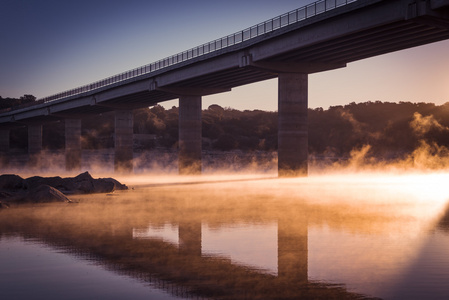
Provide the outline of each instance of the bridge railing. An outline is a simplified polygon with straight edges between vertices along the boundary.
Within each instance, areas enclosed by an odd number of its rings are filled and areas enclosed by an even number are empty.
[[[141,75],[146,74],[210,53],[235,45],[259,36],[307,19],[314,16],[357,1],[358,0],[320,0],[263,22],[230,35],[215,40],[146,65],[118,74],[90,84],[79,87],[50,96],[39,99],[45,102],[52,101],[90,91],[106,86],[133,78]]]

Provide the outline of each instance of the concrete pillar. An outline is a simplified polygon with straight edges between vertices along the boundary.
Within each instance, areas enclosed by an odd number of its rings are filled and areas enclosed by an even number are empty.
[[[70,171],[73,170],[81,170],[81,157],[82,153],[81,144],[81,119],[65,119],[65,158],[66,170]]]
[[[38,164],[39,160],[42,149],[42,128],[43,128],[42,124],[31,124],[33,125],[28,125],[28,144],[29,164],[33,166],[39,165]]]
[[[116,110],[115,113],[115,152],[114,167],[116,172],[133,172],[133,114],[132,110]]]
[[[308,227],[307,220],[305,217],[299,220],[278,220],[278,277],[283,280],[286,280],[293,283],[307,283],[308,279]]]
[[[202,164],[201,160],[202,144],[202,126],[201,122],[202,102],[201,96],[182,96],[179,100],[179,148],[178,165],[180,174],[201,174]]]
[[[0,129],[0,167],[4,167],[8,166],[9,158],[8,158],[10,147],[10,130],[8,129]]]
[[[278,127],[278,172],[279,176],[307,176],[308,170],[308,98],[308,75],[300,73],[280,73],[278,80]]]
[[[179,248],[181,253],[189,255],[197,256],[201,256],[202,244],[202,229],[201,222],[181,222],[178,229],[179,229],[178,233],[179,237]]]

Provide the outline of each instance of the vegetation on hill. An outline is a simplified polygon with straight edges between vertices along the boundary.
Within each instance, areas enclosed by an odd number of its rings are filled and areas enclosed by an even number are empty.
[[[432,151],[449,152],[449,103],[438,105],[430,103],[416,103],[404,102],[394,103],[377,101],[375,102],[353,103],[342,106],[333,106],[328,109],[309,109],[309,153],[316,156],[337,157],[349,157],[354,149],[360,149],[369,144],[369,156],[384,159],[396,159],[406,157],[423,144],[432,146]],[[239,149],[245,151],[275,151],[277,147],[277,112],[254,110],[241,111],[212,104],[202,114],[203,150],[212,150],[227,151]],[[178,135],[178,108],[174,107],[168,109],[158,105],[149,108],[134,110],[134,133],[150,135],[154,138],[147,140],[144,149],[162,148],[173,149],[177,147]],[[82,121],[83,148],[108,148],[114,146],[114,112],[87,117]],[[44,147],[51,149],[64,149],[64,122],[44,124]],[[20,128],[11,132],[11,147],[26,147],[26,130]],[[3,107],[4,101],[13,104],[13,100],[0,98],[0,107]]]
[[[24,94],[26,95],[19,97],[21,98],[2,98],[0,95],[0,110],[8,109],[8,108],[20,106],[22,105],[34,103],[36,101],[36,97],[32,95],[30,95]]]

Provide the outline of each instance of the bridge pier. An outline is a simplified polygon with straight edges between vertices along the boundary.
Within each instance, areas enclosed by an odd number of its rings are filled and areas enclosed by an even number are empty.
[[[122,172],[129,173],[133,172],[133,110],[115,110],[115,149],[114,164],[114,168],[116,172]]]
[[[42,149],[42,128],[43,128],[42,124],[32,124],[28,125],[28,147],[29,161],[29,165],[34,167],[38,165],[40,156]]]
[[[181,96],[179,99],[179,147],[178,162],[179,174],[201,174],[202,166],[202,126],[201,122],[202,104],[202,100],[201,96]]]
[[[81,119],[65,119],[65,165],[67,171],[77,170],[81,170],[81,157],[82,153],[81,144]]]
[[[308,74],[302,73],[280,73],[278,79],[278,175],[279,177],[296,176],[307,176],[308,172]]]
[[[8,166],[8,162],[9,162],[8,156],[10,148],[10,130],[8,129],[0,129],[0,166],[4,167]]]

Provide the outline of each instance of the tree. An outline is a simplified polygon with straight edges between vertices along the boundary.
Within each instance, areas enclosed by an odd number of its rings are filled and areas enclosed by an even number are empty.
[[[24,94],[26,95],[20,97],[20,99],[22,102],[23,103],[27,103],[36,101],[36,97],[32,95],[28,94]]]

